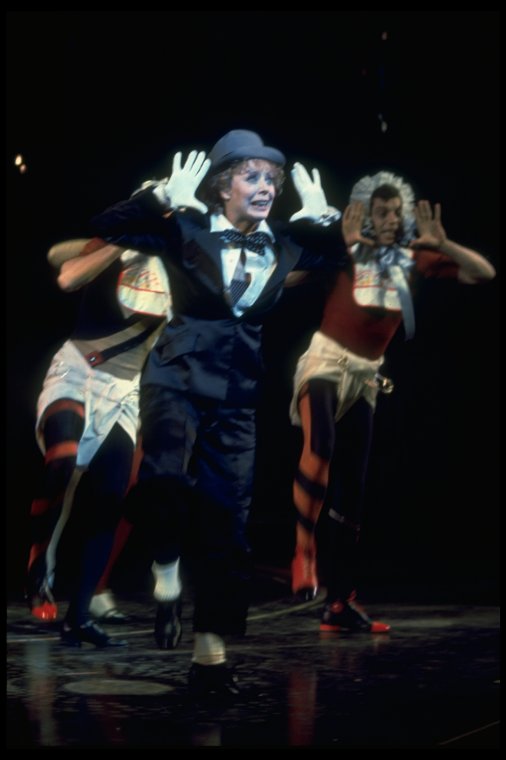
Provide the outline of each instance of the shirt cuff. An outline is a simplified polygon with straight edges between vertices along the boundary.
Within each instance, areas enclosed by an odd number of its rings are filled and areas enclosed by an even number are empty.
[[[340,219],[342,215],[340,211],[334,207],[328,207],[327,209],[318,219],[314,220],[315,224],[326,227],[336,222]]]

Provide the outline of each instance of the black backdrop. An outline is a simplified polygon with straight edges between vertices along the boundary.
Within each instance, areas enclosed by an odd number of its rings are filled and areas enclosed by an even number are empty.
[[[45,258],[49,246],[62,239],[87,235],[87,222],[94,213],[126,196],[147,177],[167,175],[175,149],[208,148],[232,127],[257,130],[268,144],[279,146],[289,158],[320,169],[329,200],[342,209],[355,179],[386,167],[411,181],[418,197],[441,202],[448,236],[481,251],[499,266],[499,12],[103,12],[85,12],[7,12],[7,90],[6,399],[7,573],[9,593],[20,594],[28,546],[28,511],[42,462],[33,437],[35,401],[51,355],[70,332],[79,296],[61,294]],[[499,448],[499,278],[483,287],[467,288],[451,283],[427,283],[418,297],[416,338],[405,344],[401,331],[388,349],[387,371],[397,384],[394,395],[379,399],[363,536],[364,582],[407,594],[417,589],[429,598],[440,592],[486,601],[497,594]],[[274,562],[288,562],[292,547],[291,479],[301,439],[286,416],[294,363],[317,324],[322,296],[315,286],[288,292],[266,327],[267,386],[260,410],[257,482],[252,513],[252,537],[258,552]],[[274,211],[284,217],[299,207],[289,182]],[[23,174],[13,162],[20,152],[28,168]],[[134,560],[131,547],[122,563]]]

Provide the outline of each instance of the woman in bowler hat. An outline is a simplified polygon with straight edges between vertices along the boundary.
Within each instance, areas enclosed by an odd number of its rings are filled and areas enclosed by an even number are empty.
[[[190,692],[195,696],[237,696],[240,687],[226,660],[225,637],[245,634],[249,599],[250,551],[245,532],[252,494],[255,450],[255,409],[262,370],[262,321],[280,298],[286,277],[294,270],[335,269],[345,250],[341,235],[334,235],[330,246],[325,235],[316,234],[314,248],[309,243],[308,227],[328,226],[341,215],[328,206],[316,168],[311,177],[301,164],[295,164],[291,174],[302,203],[302,209],[291,216],[292,225],[269,220],[272,206],[283,185],[285,156],[252,131],[236,128],[219,139],[209,153],[192,151],[183,166],[180,152],[175,155],[170,179],[152,183],[133,198],[114,205],[93,220],[93,233],[117,245],[159,255],[167,270],[173,301],[173,315],[149,356],[141,380],[141,431],[144,453],[137,484],[128,495],[134,510],[142,510],[154,554],[155,599],[158,603],[154,636],[160,648],[174,648],[181,637],[181,586],[178,557],[188,554],[194,585],[194,647],[189,679]],[[201,199],[194,196],[202,181]]]

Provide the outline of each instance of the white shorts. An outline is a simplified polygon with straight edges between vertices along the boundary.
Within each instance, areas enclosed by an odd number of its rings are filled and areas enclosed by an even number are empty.
[[[329,380],[335,383],[338,403],[335,418],[337,422],[360,397],[364,397],[374,410],[378,389],[375,376],[384,360],[384,356],[374,361],[356,355],[343,347],[334,340],[317,331],[313,336],[306,352],[299,357],[294,378],[294,389],[290,407],[290,417],[292,424],[300,426],[301,422],[298,410],[298,400],[301,389],[310,379],[321,378]]]
[[[44,380],[42,390],[37,401],[37,418],[35,433],[38,444],[44,455],[45,449],[41,426],[41,420],[46,409],[54,402],[66,398],[82,403],[85,411],[84,431],[79,442],[76,465],[84,469],[88,466],[115,423],[119,424],[130,437],[135,445],[136,440],[139,414],[139,387],[140,373],[133,379],[120,379],[106,372],[91,367],[71,341],[67,340],[54,356]]]

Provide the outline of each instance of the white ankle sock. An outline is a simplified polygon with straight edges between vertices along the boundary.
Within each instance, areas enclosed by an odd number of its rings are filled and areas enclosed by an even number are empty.
[[[89,608],[90,613],[98,617],[105,615],[108,612],[116,608],[116,605],[111,590],[106,590],[94,595],[92,598]]]
[[[222,638],[213,633],[195,633],[194,651],[192,657],[193,662],[203,665],[215,665],[224,663],[226,660],[226,655],[225,644]]]
[[[162,566],[153,561],[152,570],[155,580],[154,598],[158,601],[169,601],[177,598],[181,593],[182,588],[179,577],[179,559],[173,563]]]

